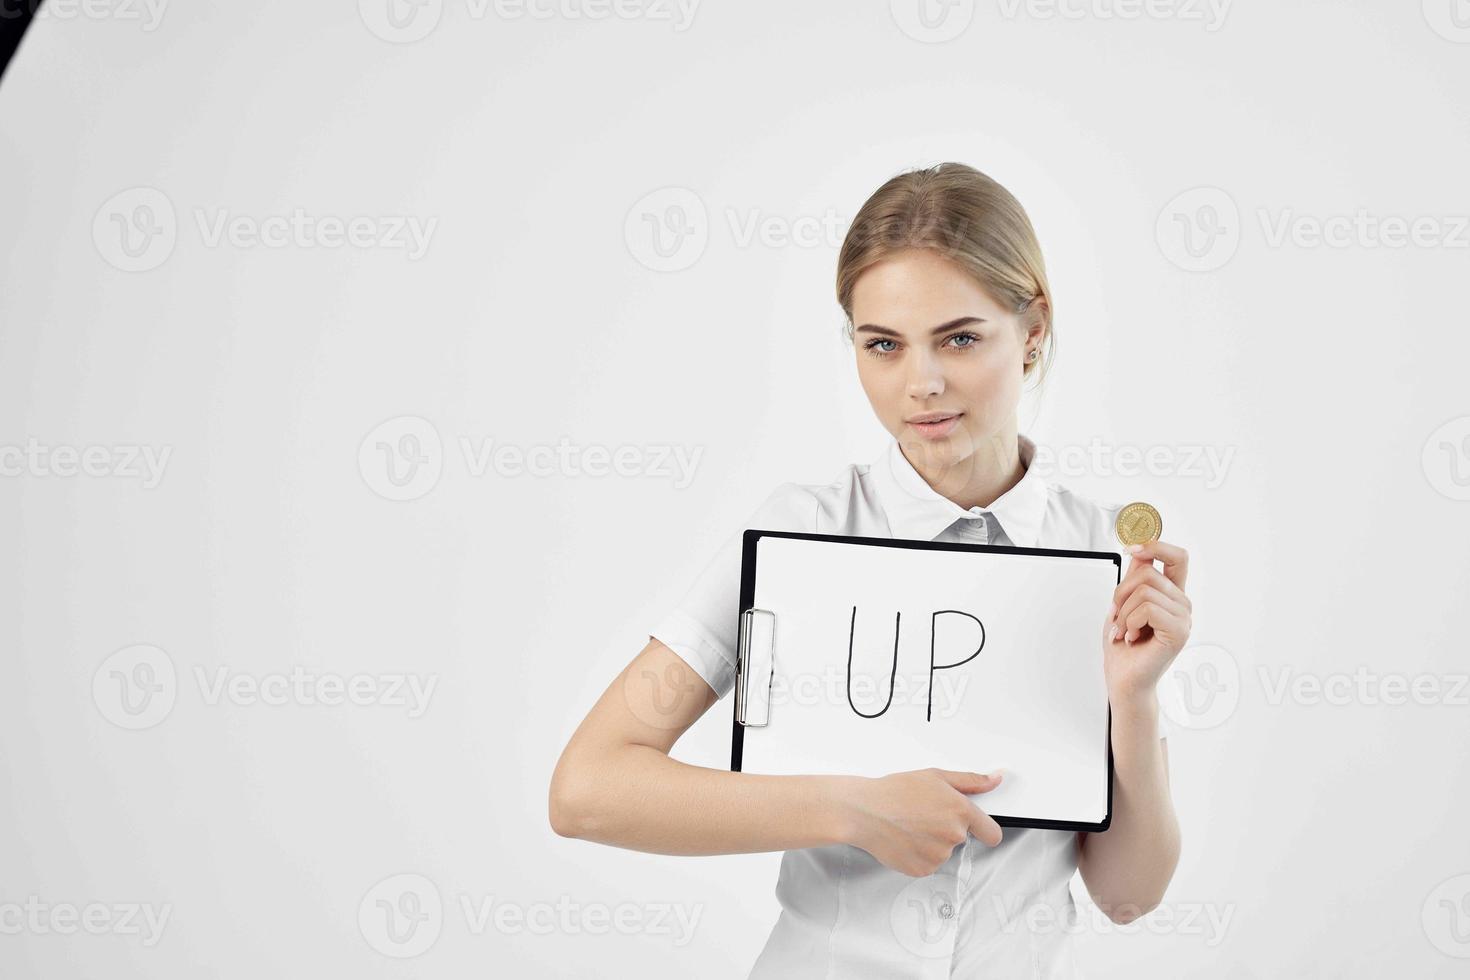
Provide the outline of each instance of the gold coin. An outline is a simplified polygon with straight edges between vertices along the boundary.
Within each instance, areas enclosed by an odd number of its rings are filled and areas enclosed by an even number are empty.
[[[1122,508],[1118,514],[1115,524],[1115,532],[1119,541],[1125,545],[1140,544],[1159,539],[1161,534],[1162,522],[1158,511],[1151,505],[1142,501],[1131,503]]]

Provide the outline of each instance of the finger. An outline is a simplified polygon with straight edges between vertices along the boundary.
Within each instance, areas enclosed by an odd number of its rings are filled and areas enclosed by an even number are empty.
[[[1192,607],[1192,603],[1181,589],[1156,569],[1149,565],[1140,567],[1116,587],[1113,596],[1113,602],[1110,608],[1110,619],[1116,619],[1116,614],[1138,587],[1145,584],[1150,585],[1177,602]]]
[[[1164,567],[1164,574],[1180,588],[1184,589],[1188,568],[1188,553],[1184,548],[1159,540],[1129,546],[1128,551],[1132,556],[1133,564],[1151,566],[1154,560],[1162,562]],[[1130,575],[1135,565],[1130,563]]]
[[[1184,617],[1176,612],[1162,607],[1152,600],[1141,603],[1125,618],[1119,636],[1125,642],[1132,642],[1137,639],[1145,626],[1151,627],[1156,633],[1176,634],[1183,632]]]
[[[939,769],[935,771],[955,789],[962,793],[969,794],[988,792],[1000,784],[1002,770],[997,770],[989,774],[985,774],[969,771],[956,771]]]
[[[1114,627],[1121,623],[1126,616],[1145,602],[1155,602],[1159,607],[1177,614],[1184,614],[1189,612],[1189,598],[1181,600],[1149,583],[1145,583],[1132,591],[1114,613],[1113,620]]]
[[[976,807],[970,821],[969,832],[983,843],[993,847],[999,844],[1002,839],[1002,829],[996,821],[977,806]]]

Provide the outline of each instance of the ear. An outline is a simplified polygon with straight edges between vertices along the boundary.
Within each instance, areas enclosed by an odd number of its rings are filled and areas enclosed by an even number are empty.
[[[1025,332],[1023,343],[1027,348],[1039,350],[1050,328],[1050,310],[1046,298],[1037,294],[1020,312],[1020,322]]]

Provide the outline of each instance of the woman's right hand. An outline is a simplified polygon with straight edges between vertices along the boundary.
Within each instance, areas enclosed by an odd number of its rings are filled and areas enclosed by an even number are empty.
[[[849,815],[847,842],[863,849],[886,866],[915,878],[932,874],[948,860],[956,846],[970,833],[987,845],[996,846],[1002,839],[1001,827],[964,794],[987,792],[999,785],[1002,775],[927,768],[877,777],[854,777],[846,796]]]

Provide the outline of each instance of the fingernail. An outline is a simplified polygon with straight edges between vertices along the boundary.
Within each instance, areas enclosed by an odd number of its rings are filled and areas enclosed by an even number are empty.
[[[1141,544],[1134,544],[1128,546],[1127,550],[1131,553],[1136,553],[1144,549]]]
[[[992,777],[998,780],[1003,776],[1006,771],[1006,768],[998,768],[993,770],[990,774]]]
[[[1134,631],[1129,631],[1125,636],[1125,641],[1130,644],[1134,641],[1135,637]]]
[[[1109,621],[1112,621],[1115,617],[1118,608],[1116,602],[1110,604],[1108,615]]]
[[[1110,634],[1110,642],[1114,641],[1118,638],[1119,631],[1117,626],[1112,626]]]

